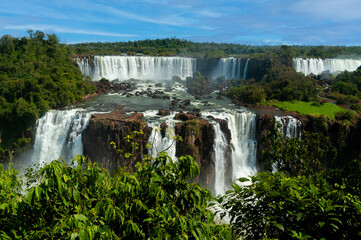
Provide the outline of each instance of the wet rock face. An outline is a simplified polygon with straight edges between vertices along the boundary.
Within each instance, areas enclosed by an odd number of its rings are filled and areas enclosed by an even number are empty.
[[[247,79],[253,78],[257,81],[260,81],[264,76],[267,72],[267,71],[272,65],[271,61],[268,59],[262,60],[254,59],[250,59],[249,64],[248,62]]]
[[[131,88],[131,86],[127,83],[117,83],[111,82],[107,80],[101,80],[97,82],[95,81],[91,83],[97,87],[97,89],[96,94],[100,95],[104,94],[113,93],[117,93],[122,90],[127,90]]]
[[[87,128],[83,131],[82,138],[84,149],[84,154],[91,159],[91,161],[96,162],[111,171],[116,169],[120,166],[128,166],[130,163],[119,155],[113,148],[110,142],[114,141],[117,146],[125,152],[129,152],[130,143],[123,139],[133,131],[142,129],[144,134],[138,137],[140,153],[147,154],[145,147],[149,140],[151,129],[142,118],[144,114],[136,113],[130,116],[126,116],[123,111],[118,110],[108,114],[94,114],[89,121]],[[214,186],[214,176],[215,172],[214,165],[214,149],[213,149],[215,134],[213,124],[204,119],[200,119],[193,114],[179,113],[175,118],[183,122],[177,123],[175,127],[175,134],[181,136],[183,140],[176,143],[176,156],[191,155],[196,161],[200,167],[201,171],[196,180],[203,186],[211,188]],[[225,128],[227,141],[230,142],[230,133],[225,120],[220,120]],[[161,125],[161,133],[163,137],[168,126],[164,121]],[[138,154],[137,161],[141,161],[142,154]]]
[[[203,186],[209,188],[214,186],[214,174],[215,174],[213,157],[214,159],[214,151],[213,146],[215,133],[213,125],[206,120],[202,119],[195,118],[186,120],[182,123],[176,123],[176,134],[182,137],[183,141],[177,142],[176,149],[176,156],[179,157],[185,155],[191,155],[199,165],[201,170],[199,175],[196,180],[198,182]]]
[[[161,130],[160,133],[161,131],[162,138],[164,138],[166,134],[166,129],[167,131],[168,125],[165,123],[167,122],[162,122],[160,126]]]
[[[202,73],[202,75],[207,76],[211,76],[212,74],[212,73],[217,66],[218,62],[219,62],[219,58],[197,58],[197,62],[196,71],[198,71]]]
[[[191,113],[190,112],[186,114],[186,113],[181,112],[175,115],[175,120],[187,121],[188,120],[196,119],[199,118],[195,115],[194,115]]]
[[[336,167],[336,168],[344,166],[350,161],[359,157],[361,153],[361,120],[358,120],[351,123],[347,123],[337,120],[329,121],[326,117],[312,116],[302,116],[295,113],[289,114],[301,121],[303,130],[308,132],[319,133],[330,139],[328,143],[331,148],[337,149],[338,153],[337,160],[335,161],[326,157],[325,161],[329,161],[329,167]],[[266,136],[268,131],[272,131],[275,127],[274,116],[270,114],[264,114],[258,114],[257,127],[258,144],[257,151],[257,158],[261,156],[262,151],[268,151],[270,142],[262,140]],[[261,170],[263,167],[263,163],[259,161],[258,163]],[[332,162],[335,165],[331,166]]]
[[[168,110],[160,109],[157,114],[157,115],[162,116],[166,116],[170,115],[170,111]]]
[[[332,121],[326,121],[320,117],[307,116],[300,119],[305,131],[315,132],[320,133],[329,137],[330,139],[330,146],[334,147],[338,150],[337,166],[334,167],[340,167],[344,166],[348,162],[353,160],[359,158],[361,151],[361,120],[355,120],[351,123],[346,123],[342,121],[338,120]]]
[[[119,156],[121,155],[115,151],[109,142],[115,142],[116,146],[125,152],[123,153],[130,152],[129,143],[124,138],[133,131],[139,131],[140,129],[145,133],[135,138],[138,143],[139,141],[139,149],[140,153],[146,153],[145,145],[147,144],[151,132],[151,128],[147,126],[143,119],[142,121],[143,114],[139,113],[136,113],[130,116],[126,116],[122,111],[118,110],[107,114],[93,114],[88,125],[82,134],[83,150],[84,155],[90,158],[91,162],[96,162],[110,171],[116,170],[119,166],[128,166],[130,161]],[[141,161],[142,154],[138,154],[137,161]]]
[[[269,142],[265,140],[266,137],[269,131],[273,130],[275,128],[274,115],[270,114],[258,114],[257,125],[257,143],[258,141],[257,148],[257,152],[258,164],[260,169],[264,169],[265,162],[260,162],[259,159],[262,153],[262,151],[267,151],[268,148],[269,150]]]

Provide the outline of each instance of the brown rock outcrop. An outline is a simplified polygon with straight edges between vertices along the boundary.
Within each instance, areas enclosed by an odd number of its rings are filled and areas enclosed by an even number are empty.
[[[141,130],[145,133],[134,138],[139,144],[139,153],[136,160],[140,162],[142,158],[141,153],[146,153],[145,144],[147,144],[151,131],[151,129],[142,118],[144,114],[136,113],[130,116],[125,115],[124,111],[117,110],[107,114],[93,114],[88,125],[82,134],[82,138],[84,155],[88,157],[92,162],[97,162],[107,169],[111,171],[116,169],[120,166],[129,166],[129,160],[121,157],[120,153],[116,152],[111,145],[110,142],[115,142],[117,148],[123,150],[124,153],[130,152],[130,145],[125,138],[127,136],[133,131],[137,131]]]
[[[215,174],[214,163],[214,151],[213,146],[215,133],[213,125],[207,121],[203,119],[190,119],[182,123],[176,123],[176,134],[182,137],[183,141],[177,142],[176,149],[176,156],[179,157],[185,155],[191,155],[195,160],[198,164],[201,170],[199,175],[196,180],[204,187],[212,188],[214,185],[214,178]]]

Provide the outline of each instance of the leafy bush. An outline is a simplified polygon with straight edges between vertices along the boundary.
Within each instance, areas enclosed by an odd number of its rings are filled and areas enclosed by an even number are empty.
[[[228,90],[226,94],[230,97],[235,100],[240,101],[243,103],[255,104],[256,103],[264,103],[266,98],[266,94],[264,90],[260,84],[259,84],[253,83],[255,84],[250,84],[242,85],[239,87],[234,87],[229,90]]]
[[[361,111],[361,104],[359,103],[354,103],[356,104],[352,104],[351,107],[352,110],[355,110],[359,112]]]
[[[319,133],[302,132],[302,138],[286,138],[283,134],[276,130],[273,130],[266,136],[261,139],[261,143],[265,146],[259,159],[266,165],[266,169],[270,171],[275,170],[285,172],[292,176],[305,175],[309,175],[324,170],[326,166],[331,164],[336,156],[334,149],[330,144],[330,139]]]
[[[201,188],[197,183],[190,183],[199,173],[199,168],[196,162],[189,156],[181,157],[178,162],[173,162],[165,153],[161,153],[154,161],[136,165],[137,169],[134,174],[120,170],[114,177],[110,177],[107,171],[98,167],[97,164],[84,164],[85,158],[78,156],[78,166],[69,166],[59,161],[54,161],[42,168],[37,176],[38,183],[27,191],[25,195],[21,194],[20,182],[14,170],[5,171],[0,164],[0,228],[0,239],[7,239],[219,239],[232,239],[232,234],[229,228],[223,225],[215,225],[213,221],[214,215],[207,207],[207,203],[210,199],[210,191]]]
[[[361,235],[361,203],[359,197],[343,191],[345,185],[331,185],[321,176],[317,175],[313,177],[302,176],[290,177],[285,174],[278,172],[273,174],[268,172],[264,172],[250,178],[251,183],[246,185],[241,185],[233,184],[233,190],[229,191],[227,195],[218,199],[222,206],[229,215],[231,219],[231,226],[238,236],[248,239],[359,239]],[[239,179],[244,182],[249,179]]]
[[[355,112],[351,111],[343,111],[341,112],[336,112],[335,114],[335,118],[338,120],[347,120],[351,122],[352,121],[355,119]]]
[[[320,107],[321,106],[320,102],[314,102],[310,105],[313,106]]]
[[[337,104],[343,104],[356,103],[360,102],[360,100],[357,96],[349,95],[342,94],[338,92],[332,92],[329,96],[335,99]]]

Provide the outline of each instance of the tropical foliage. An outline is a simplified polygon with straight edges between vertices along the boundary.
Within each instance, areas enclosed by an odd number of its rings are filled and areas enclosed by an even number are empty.
[[[264,104],[266,100],[292,101],[293,100],[306,101],[317,100],[320,91],[310,78],[298,73],[292,67],[279,66],[281,67],[274,67],[268,71],[268,73],[258,82],[250,80],[245,81],[241,81],[222,93],[235,100],[245,104],[249,104],[260,103]]]
[[[218,200],[223,204],[223,208],[227,210],[231,219],[231,227],[238,235],[246,239],[359,239],[361,235],[361,202],[359,197],[345,191],[345,184],[329,184],[322,175],[308,176],[297,176],[291,177],[286,174],[279,172],[273,174],[268,172],[264,172],[250,178],[250,183],[246,183],[247,179],[239,179],[245,183],[245,185],[233,184],[233,190]]]
[[[193,95],[199,96],[202,95],[208,94],[214,91],[213,90],[212,85],[213,87],[213,82],[209,79],[204,76],[203,77],[199,71],[198,73],[198,71],[194,73],[193,77],[187,77],[186,80],[186,86],[189,92]]]
[[[223,214],[229,214],[231,226],[235,234],[246,239],[358,239],[361,235],[360,229],[361,209],[359,176],[361,172],[360,159],[346,163],[341,167],[337,167],[337,151],[330,145],[330,139],[318,133],[303,133],[301,138],[286,138],[276,129],[263,138],[268,148],[263,149],[261,160],[267,166],[265,171],[252,177],[239,179],[242,184],[233,184],[232,189],[224,196],[217,198],[223,209]]]
[[[26,130],[33,126],[37,118],[50,109],[56,107],[61,107],[75,102],[81,100],[84,95],[93,89],[84,81],[79,69],[71,58],[71,51],[66,45],[60,44],[56,35],[46,35],[39,31],[29,31],[29,37],[24,37],[20,39],[11,37],[7,35],[3,36],[0,40],[0,153],[12,146],[21,144],[21,142],[29,142],[24,139]]]
[[[353,103],[357,103],[361,101],[361,65],[356,71],[352,72],[348,72],[346,71],[336,76],[335,82],[332,87],[332,92],[330,96],[336,99],[339,104]]]
[[[138,163],[134,175],[124,170],[119,170],[116,175],[111,177],[106,170],[99,168],[97,164],[85,163],[85,158],[80,155],[77,159],[77,165],[70,166],[60,161],[54,161],[44,167],[36,174],[26,174],[32,177],[36,176],[36,184],[29,188],[26,193],[22,193],[21,183],[14,169],[5,170],[0,164],[0,239],[232,239],[232,233],[227,225],[216,225],[213,221],[214,215],[207,207],[207,203],[210,199],[210,192],[192,181],[199,173],[199,168],[196,162],[189,156],[182,157],[175,163],[163,152],[150,162]],[[34,178],[26,180],[32,182]]]

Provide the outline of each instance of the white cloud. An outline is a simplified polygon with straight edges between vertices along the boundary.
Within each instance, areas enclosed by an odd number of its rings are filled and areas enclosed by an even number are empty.
[[[218,17],[222,15],[218,13],[213,11],[207,10],[200,10],[198,14],[202,16],[209,17],[217,18]]]
[[[106,6],[102,6],[102,11],[109,13],[109,12],[119,16],[134,20],[139,21],[150,23],[154,23],[163,25],[180,26],[184,26],[192,24],[193,22],[191,19],[185,18],[179,16],[174,14],[172,15],[168,15],[160,18],[154,17],[147,17],[140,14],[136,14],[117,9],[112,7]]]
[[[361,19],[361,14],[360,16],[361,9],[361,5],[359,0],[301,0],[292,6],[293,11],[309,14],[315,18],[327,19],[335,21],[344,20],[350,20]]]
[[[9,25],[4,27],[4,29],[15,30],[26,30],[30,29],[34,30],[45,31],[55,32],[62,33],[70,33],[74,34],[91,35],[103,36],[118,37],[137,37],[137,35],[131,34],[123,34],[111,32],[93,31],[78,29],[64,28],[64,27],[48,25],[40,25],[34,24],[32,25]]]

